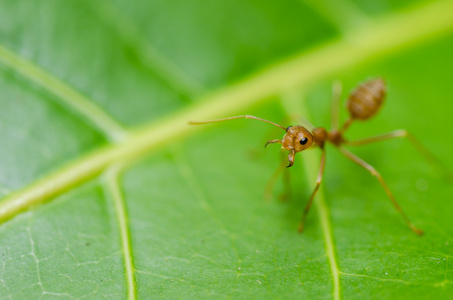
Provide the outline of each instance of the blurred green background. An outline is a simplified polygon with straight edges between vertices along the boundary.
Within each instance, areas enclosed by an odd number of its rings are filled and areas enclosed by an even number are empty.
[[[317,170],[318,150],[298,154],[291,173],[292,195],[287,204],[276,201],[284,186],[278,181],[272,202],[263,201],[264,186],[279,163],[279,146],[263,148],[265,140],[281,137],[281,131],[261,122],[245,120],[206,126],[188,126],[186,122],[248,113],[289,126],[288,118],[300,114],[317,126],[329,127],[331,84],[336,79],[344,83],[343,100],[352,88],[367,78],[381,76],[388,82],[388,97],[382,111],[369,122],[353,124],[347,137],[354,139],[404,128],[415,134],[449,170],[453,169],[452,147],[453,1],[272,0],[155,0],[151,1],[95,0],[46,0],[32,1],[0,0],[0,194],[0,299],[87,299],[212,298],[407,299],[448,299],[453,292],[453,253],[452,184],[403,140],[394,140],[351,150],[378,169],[411,219],[427,233],[421,239],[407,228],[375,179],[328,146],[325,179],[302,236],[296,230],[301,213],[314,185]]]

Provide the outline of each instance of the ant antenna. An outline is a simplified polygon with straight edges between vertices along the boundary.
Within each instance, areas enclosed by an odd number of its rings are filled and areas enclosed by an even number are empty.
[[[198,125],[211,123],[227,121],[237,119],[243,119],[241,118],[248,119],[254,119],[259,121],[266,122],[273,125],[278,127],[286,131],[288,129],[276,123],[260,118],[250,115],[241,115],[239,116],[235,116],[226,118],[210,120],[206,121],[201,121],[193,122],[195,121],[190,121],[189,124],[194,125]]]

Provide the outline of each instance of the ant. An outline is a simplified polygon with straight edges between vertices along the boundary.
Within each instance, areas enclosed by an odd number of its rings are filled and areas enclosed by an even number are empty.
[[[329,131],[322,127],[315,128],[311,131],[300,125],[291,126],[285,127],[273,122],[264,119],[249,115],[242,115],[219,119],[197,122],[189,122],[189,124],[196,125],[226,121],[238,119],[252,119],[269,123],[282,129],[286,132],[282,139],[274,139],[267,142],[265,146],[276,143],[282,145],[282,149],[289,151],[287,168],[293,166],[296,153],[303,151],[311,147],[317,147],[322,151],[320,167],[315,187],[304,210],[298,229],[299,233],[303,231],[308,213],[317,192],[322,181],[326,160],[326,156],[325,145],[327,142],[333,145],[346,157],[367,170],[373,176],[377,179],[395,208],[404,220],[408,227],[416,234],[421,236],[424,232],[415,226],[404,212],[398,203],[381,175],[375,168],[343,147],[344,145],[349,146],[358,146],[391,139],[407,137],[416,149],[422,153],[428,159],[433,160],[434,158],[429,151],[412,135],[406,130],[397,130],[387,133],[371,137],[353,141],[349,141],[344,137],[344,133],[354,121],[364,121],[369,119],[375,115],[379,110],[383,103],[386,95],[386,85],[382,77],[365,81],[352,91],[347,100],[346,107],[350,115],[341,127],[339,125],[339,100],[341,92],[338,85],[333,87],[332,113],[331,117],[332,129]]]

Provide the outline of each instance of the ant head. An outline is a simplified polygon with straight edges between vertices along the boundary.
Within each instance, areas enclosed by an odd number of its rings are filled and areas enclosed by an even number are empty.
[[[294,151],[295,153],[300,152],[308,148],[312,145],[314,140],[313,136],[307,129],[302,126],[296,125],[298,126],[290,126],[287,128],[287,132],[284,136],[282,142],[282,146],[287,150]]]
[[[313,144],[314,138],[312,134],[308,130],[302,126],[296,125],[298,126],[290,126],[286,129],[287,131],[282,140],[282,147],[292,152],[288,155],[289,165],[286,167],[291,167],[294,163],[295,153],[300,152],[308,148]]]

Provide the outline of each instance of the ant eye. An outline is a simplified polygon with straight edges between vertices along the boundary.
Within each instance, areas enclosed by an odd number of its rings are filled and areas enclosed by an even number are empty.
[[[301,145],[305,145],[308,141],[307,137],[305,137],[301,139],[300,142]]]
[[[292,126],[289,126],[285,129],[288,131]]]

